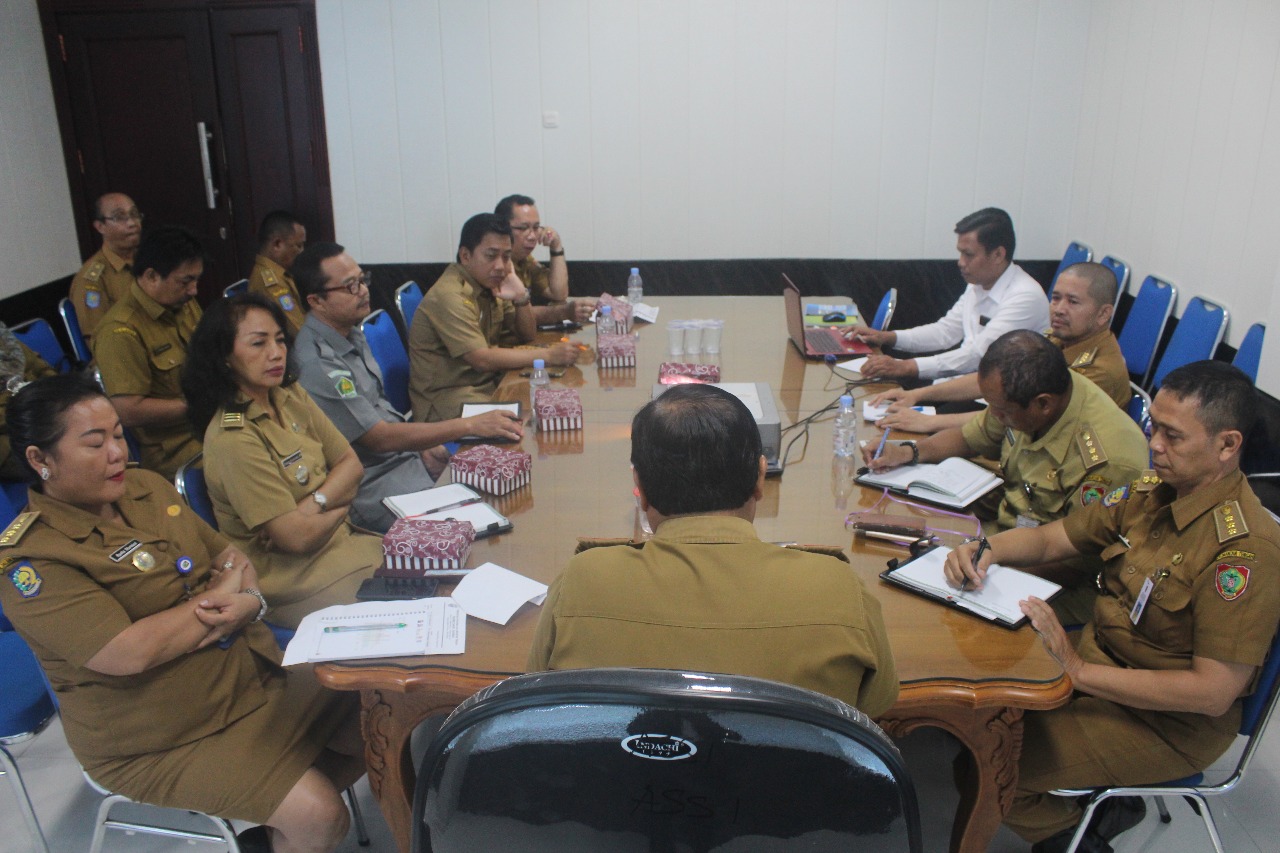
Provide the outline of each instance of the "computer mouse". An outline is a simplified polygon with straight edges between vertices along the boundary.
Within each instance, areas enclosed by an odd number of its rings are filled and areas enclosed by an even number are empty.
[[[822,316],[823,322],[832,323],[839,323],[843,322],[847,319],[845,314],[837,311],[833,311]]]

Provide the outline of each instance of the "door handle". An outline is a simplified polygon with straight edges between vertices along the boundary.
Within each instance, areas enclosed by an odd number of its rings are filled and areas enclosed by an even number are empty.
[[[197,130],[207,208],[214,211],[217,207],[216,197],[219,191],[214,187],[209,147],[209,143],[213,135],[207,130],[205,122],[201,121],[196,124]]]

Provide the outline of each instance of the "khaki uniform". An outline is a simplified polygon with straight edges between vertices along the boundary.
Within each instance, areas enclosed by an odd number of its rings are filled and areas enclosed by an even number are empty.
[[[267,257],[260,255],[255,257],[254,266],[248,280],[248,292],[259,293],[279,305],[286,315],[292,334],[296,335],[305,320],[306,313],[295,282],[285,269]]]
[[[130,263],[104,246],[86,261],[71,283],[69,296],[77,317],[82,334],[90,348],[94,333],[109,309],[116,303],[124,299],[135,281],[135,276]]]
[[[899,685],[879,605],[847,563],[837,558],[784,548],[760,541],[751,522],[731,516],[693,516],[665,520],[641,549],[624,546],[592,548],[574,557],[551,587],[542,610],[528,662],[529,671],[618,666],[687,669],[754,676],[797,685],[841,699],[874,717],[887,711],[897,698]]]
[[[1081,633],[1079,652],[1088,663],[1141,669],[1174,670],[1191,668],[1193,656],[1252,666],[1261,665],[1280,621],[1280,529],[1260,504],[1239,470],[1222,480],[1180,499],[1151,472],[1113,491],[1087,512],[1066,518],[1066,532],[1075,548],[1103,558],[1105,594],[1098,596],[1093,621]],[[1076,823],[1081,813],[1073,798],[1049,797],[1042,792],[1054,789],[1162,782],[1207,768],[1233,743],[1240,721],[1239,699],[1223,717],[1141,710],[1078,694],[1068,705],[1052,711],[1026,714],[1017,797],[1006,822],[1027,840],[1037,841]],[[1155,584],[1135,626],[1130,613],[1147,579]]]
[[[243,397],[234,411],[218,410],[206,431],[204,467],[208,490],[221,531],[248,555],[259,574],[260,588],[273,607],[271,622],[294,628],[306,614],[333,604],[354,603],[359,584],[382,562],[381,538],[354,530],[347,522],[335,529],[328,542],[314,553],[297,556],[266,548],[260,535],[266,522],[297,509],[300,500],[321,489],[330,467],[349,449],[348,443],[301,387],[297,384],[271,392],[284,426],[279,426],[267,411]]]
[[[93,342],[93,351],[107,394],[112,397],[137,395],[162,399],[182,399],[180,376],[187,354],[187,344],[203,313],[195,300],[189,300],[175,311],[160,305],[134,283],[125,297],[108,311]],[[172,479],[179,467],[202,449],[186,420],[175,424],[134,428],[140,447],[142,466]]]
[[[139,620],[180,605],[206,588],[214,559],[229,543],[188,508],[169,483],[149,471],[129,470],[125,476],[125,497],[116,504],[122,518],[113,523],[32,490],[29,509],[0,538],[0,599],[5,613],[36,654],[58,696],[65,735],[77,759],[96,781],[135,800],[261,822],[269,817],[354,709],[350,700],[319,688],[307,674],[284,673],[273,634],[262,624],[249,624],[224,649],[216,644],[177,657],[131,676],[106,676],[85,666],[113,639]],[[189,558],[192,568],[186,576],[177,571],[179,558]]]
[[[482,348],[516,345],[519,341],[515,329],[516,310],[511,302],[495,297],[490,290],[474,280],[461,265],[455,263],[446,268],[440,279],[428,290],[415,313],[409,331],[410,383],[409,388],[414,420],[432,422],[459,417],[464,402],[489,402],[502,376],[502,372],[482,372],[470,366],[461,356]]]
[[[550,297],[550,270],[539,262],[531,254],[521,261],[513,263],[515,273],[529,291],[533,304],[542,305],[557,303]]]
[[[1115,335],[1109,328],[1070,346],[1064,346],[1061,340],[1051,334],[1045,333],[1049,340],[1061,348],[1071,369],[1091,380],[1101,388],[1122,410],[1126,410],[1132,396],[1127,366]]]
[[[27,466],[24,459],[13,457],[7,425],[7,405],[12,395],[3,383],[3,377],[0,377],[0,478],[11,480],[19,480],[24,478],[24,473]],[[21,348],[25,358],[23,381],[28,382],[45,376],[56,375],[58,371],[49,365],[35,352],[15,338],[14,342]]]

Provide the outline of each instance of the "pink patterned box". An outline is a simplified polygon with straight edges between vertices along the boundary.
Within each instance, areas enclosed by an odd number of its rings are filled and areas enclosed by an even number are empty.
[[[384,564],[374,572],[375,576],[395,578],[414,578],[429,570],[461,569],[466,563],[475,535],[473,525],[467,521],[403,518],[394,522],[383,538]]]
[[[599,298],[598,305],[610,304],[612,314],[620,329],[625,332],[630,332],[632,324],[633,307],[627,302],[604,292]]]
[[[637,339],[631,334],[602,334],[597,337],[597,348],[598,354],[597,365],[601,368],[632,367],[636,365],[636,357]]]
[[[538,430],[543,431],[568,430],[581,429],[583,425],[583,410],[579,394],[576,389],[543,387],[538,390],[535,396],[534,407]]]
[[[659,372],[659,383],[665,385],[697,383],[718,383],[720,379],[720,367],[714,364],[680,363],[665,362],[660,365]]]
[[[461,451],[451,456],[450,465],[453,482],[465,484],[499,496],[530,483],[531,457],[528,453],[481,444]]]

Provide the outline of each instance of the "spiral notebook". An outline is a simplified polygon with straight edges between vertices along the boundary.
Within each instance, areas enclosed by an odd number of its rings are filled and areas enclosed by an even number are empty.
[[[426,598],[412,601],[374,601],[328,607],[305,616],[286,649],[283,662],[286,666],[298,663],[353,659],[441,654],[459,654],[465,651],[466,613],[449,598]]]

